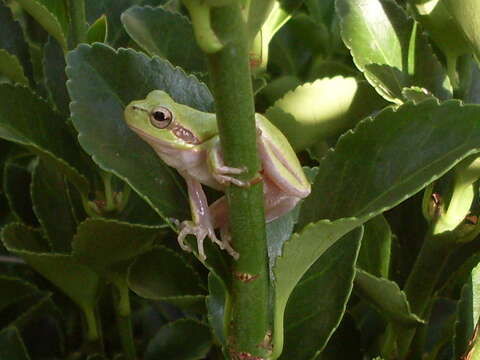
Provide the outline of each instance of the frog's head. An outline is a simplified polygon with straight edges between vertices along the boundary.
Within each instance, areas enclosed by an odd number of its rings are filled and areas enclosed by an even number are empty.
[[[188,149],[200,144],[207,140],[216,134],[216,125],[213,114],[205,113],[175,102],[166,92],[159,90],[154,90],[147,95],[146,99],[133,101],[125,108],[124,115],[127,125],[146,141],[158,145],[170,146]]]

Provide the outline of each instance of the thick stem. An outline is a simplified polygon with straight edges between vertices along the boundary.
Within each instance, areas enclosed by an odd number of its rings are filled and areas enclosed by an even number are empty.
[[[241,188],[232,185],[226,190],[229,203],[230,229],[235,250],[241,255],[238,261],[233,261],[232,270],[232,314],[229,338],[229,350],[232,358],[255,359],[266,359],[269,355],[268,345],[264,345],[268,332],[268,279],[262,182],[247,188]],[[235,1],[230,6],[212,9],[212,19],[216,32],[221,38],[225,45],[222,50],[209,56],[210,75],[215,98],[220,137],[226,165],[240,168],[245,166],[247,171],[240,176],[244,181],[258,176],[260,164],[257,154],[253,95],[250,74],[247,44],[247,34],[239,3]]]
[[[124,281],[114,281],[113,296],[115,304],[117,323],[117,327],[121,340],[124,355],[126,360],[136,360],[136,353],[131,322],[131,314],[129,293],[129,289],[127,285]]]
[[[87,34],[87,27],[85,11],[85,0],[69,0],[69,9],[72,26],[71,27],[71,41],[70,43],[73,49],[80,44],[86,42]]]

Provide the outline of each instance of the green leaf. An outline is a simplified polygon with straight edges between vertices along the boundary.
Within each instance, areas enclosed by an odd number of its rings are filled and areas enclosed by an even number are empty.
[[[300,14],[293,17],[279,30],[270,43],[269,49],[269,67],[280,70],[282,75],[294,75],[300,77],[302,70],[312,61],[312,54],[325,53],[324,45],[326,36],[322,36],[325,31],[322,32],[322,28],[314,23],[312,19],[305,14]]]
[[[205,56],[198,46],[196,42],[191,24],[186,17],[160,7],[155,8],[134,6],[123,13],[121,19],[126,31],[135,42],[150,55],[155,55],[168,60],[173,64],[179,66],[188,71],[197,72],[206,72],[206,66]]]
[[[444,174],[465,157],[479,151],[480,137],[480,107],[476,105],[463,105],[456,101],[448,101],[442,104],[432,100],[423,102],[417,105],[409,103],[394,109],[388,107],[373,118],[365,119],[353,130],[340,138],[335,148],[329,151],[319,164],[319,171],[312,188],[312,194],[304,201],[301,211],[300,221],[302,225],[322,219],[337,219],[355,216],[365,221],[382,212],[395,206]]]
[[[426,1],[416,1],[412,2],[416,13],[416,18],[428,32],[435,43],[445,54],[447,58],[455,58],[468,52],[469,48],[468,42],[464,35],[460,26],[452,17],[449,13],[447,5],[447,1],[428,0]],[[455,5],[461,2],[455,1]]]
[[[469,42],[474,54],[476,55],[478,61],[480,61],[480,21],[478,15],[480,12],[480,3],[475,0],[444,0],[443,2],[447,9],[450,15],[463,32],[466,38]],[[442,35],[446,32],[450,31],[449,27],[443,31]]]
[[[60,113],[66,117],[70,115],[69,105],[70,100],[66,86],[67,76],[66,78],[65,69],[66,65],[64,55],[62,49],[58,43],[54,38],[50,37],[49,38],[43,49],[44,50],[43,57],[43,69],[46,87],[50,97]]]
[[[23,69],[22,72],[31,82],[33,85],[33,70],[27,43],[24,38],[20,24],[14,20],[10,9],[2,2],[0,5],[0,48],[7,52],[12,56],[16,57],[20,63]],[[3,65],[0,72],[7,70]],[[9,71],[13,71],[11,68]]]
[[[25,86],[28,86],[28,80],[25,76],[23,68],[19,61],[17,57],[2,49],[0,49],[0,82],[4,82],[6,80],[7,82],[18,83]]]
[[[357,266],[375,276],[379,277],[388,278],[389,274],[392,236],[390,226],[383,215],[378,215],[366,223],[364,227],[364,233],[360,252],[357,263]]]
[[[73,238],[72,247],[72,255],[81,262],[100,272],[106,271],[110,268],[124,261],[130,260],[139,255],[146,252],[152,248],[154,240],[165,233],[165,228],[135,225],[107,219],[95,219],[89,218],[77,226],[77,232]]]
[[[286,136],[296,151],[302,150],[328,137],[339,133],[352,126],[360,119],[383,105],[379,97],[372,93],[369,86],[363,82],[359,82],[353,77],[346,78],[338,76],[333,78],[320,79],[312,83],[304,84],[289,92],[282,98],[276,101],[273,106],[268,109],[266,113],[267,118],[279,128]]]
[[[125,207],[117,217],[118,220],[134,224],[149,225],[158,226],[165,223],[155,210],[141,197],[135,192],[123,188],[121,191],[122,196],[128,196],[128,202]]]
[[[186,319],[173,322],[161,328],[147,346],[144,358],[146,360],[166,359],[173,360],[191,360],[204,359],[208,352],[212,344],[211,336],[208,327],[201,323],[190,319]]]
[[[285,346],[280,359],[313,359],[320,353],[339,324],[345,311],[347,302],[351,293],[355,271],[355,264],[359,249],[363,231],[359,228],[345,236],[326,251],[310,268],[303,276],[294,289],[288,301],[285,316]]]
[[[418,103],[425,100],[434,99],[435,97],[427,90],[423,88],[415,87],[410,87],[408,88],[403,88],[402,90],[402,94],[405,99],[409,101],[411,101],[415,103]]]
[[[40,155],[51,159],[79,189],[86,193],[88,192],[88,183],[86,179],[80,172],[81,167],[79,158],[78,149],[75,145],[75,141],[70,134],[67,125],[62,118],[52,111],[46,103],[26,88],[7,84],[0,84],[0,137],[26,146]]]
[[[51,35],[58,41],[65,51],[67,48],[67,38],[69,23],[65,0],[16,0],[22,7],[26,11]]]
[[[4,177],[3,183],[4,187],[4,192],[9,204],[10,209],[17,219],[27,224],[35,226],[39,224],[32,209],[32,200],[30,194],[31,172],[29,168],[29,163],[32,158],[30,156],[26,157],[19,153],[19,156],[12,156],[6,161],[3,173]]]
[[[91,44],[95,42],[105,42],[107,41],[108,33],[108,25],[107,18],[105,15],[101,15],[93,24],[91,24],[87,31],[87,41],[90,45]]]
[[[469,279],[462,289],[460,301],[458,302],[457,321],[455,325],[454,350],[455,358],[461,359],[471,348],[470,342],[474,339],[478,339],[475,329],[477,328],[480,314],[480,303],[479,299],[480,293],[480,265],[477,265],[472,271]]]
[[[34,294],[38,294],[39,290],[33,285],[27,282],[22,279],[5,276],[0,276],[0,287],[2,290],[0,297],[0,311],[4,310],[6,307]]]
[[[147,299],[162,300],[175,304],[180,307],[187,307],[198,310],[204,311],[205,301],[205,291],[201,286],[200,278],[189,264],[179,255],[173,251],[163,247],[157,247],[150,252],[140,255],[130,267],[128,274],[128,283],[130,288],[138,295]]]
[[[121,23],[121,14],[130,7],[134,5],[147,5],[156,6],[161,5],[167,1],[165,0],[86,0],[85,3],[87,20],[90,24],[96,22],[94,21],[104,14],[107,14],[108,28],[108,41],[116,47],[128,45],[128,37]]]
[[[399,286],[394,282],[384,278],[379,278],[363,270],[358,268],[355,279],[355,289],[363,297],[374,305],[378,309],[380,313],[390,321],[396,322],[406,326],[415,326],[424,322],[419,317],[411,312],[409,303],[404,292],[400,290]]]
[[[328,342],[325,348],[323,349],[319,358],[323,360],[354,359],[358,360],[363,358],[363,354],[365,351],[365,347],[363,342],[365,339],[365,335],[361,333],[354,318],[349,312],[345,312],[341,322]],[[344,345],[348,343],[348,347]]]
[[[4,328],[0,333],[0,359],[11,360],[30,360],[30,357],[24,344],[19,333],[18,329],[14,327]]]
[[[215,273],[211,272],[208,276],[208,282],[209,294],[206,299],[206,303],[208,314],[208,321],[214,335],[223,348],[226,349],[227,343],[227,327],[228,325],[225,318],[225,309],[229,295],[224,283]]]
[[[308,225],[299,234],[295,234],[284,244],[282,255],[276,259],[276,263],[273,270],[275,282],[275,293],[274,346],[274,350],[277,357],[281,353],[283,346],[283,329],[284,313],[289,297],[296,285],[311,266],[323,254],[336,242],[346,234],[362,223],[359,219],[341,219],[334,222],[326,220]]]
[[[42,227],[49,242],[52,251],[62,253],[66,253],[70,252],[72,239],[76,229],[76,224],[71,203],[69,198],[66,180],[62,173],[58,172],[56,166],[47,160],[40,160],[36,162],[33,170],[31,188],[31,195],[34,206],[33,209]]]
[[[107,46],[97,43],[92,46],[82,45],[67,56],[67,73],[70,79],[68,86],[73,102],[71,106],[73,123],[79,132],[79,141],[83,147],[103,169],[112,172],[126,182],[136,191],[163,217],[187,218],[188,208],[183,189],[175,172],[164,164],[150,147],[127,127],[123,119],[123,109],[131,101],[145,98],[150,91],[157,89],[164,89],[177,101],[204,111],[211,110],[213,100],[207,88],[192,76],[188,76],[180,69],[174,68],[167,62],[157,58],[151,59],[135,51],[122,49],[117,52]]]
[[[2,239],[5,247],[12,253],[21,257],[38,272],[58,287],[77,304],[82,308],[92,309],[94,308],[101,284],[97,275],[87,267],[79,263],[74,256],[47,252],[48,247],[45,245],[45,241],[39,236],[39,233],[21,224],[10,224],[3,228],[2,235]]]
[[[342,36],[345,43],[350,49],[356,65],[365,75],[367,79],[383,97],[390,101],[401,103],[402,99],[401,89],[405,87],[417,86],[426,88],[440,99],[446,99],[451,97],[450,85],[446,85],[446,74],[445,70],[438,61],[424,36],[416,28],[412,20],[408,19],[404,11],[392,0],[337,0],[337,9],[341,20]]]

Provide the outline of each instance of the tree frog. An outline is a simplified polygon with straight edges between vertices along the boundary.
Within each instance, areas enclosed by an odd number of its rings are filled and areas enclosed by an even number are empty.
[[[230,243],[228,229],[228,209],[226,197],[222,197],[209,206],[202,185],[208,186],[221,191],[231,184],[238,186],[251,185],[234,177],[243,172],[243,169],[229,167],[224,164],[215,114],[203,112],[175,102],[165,91],[154,90],[144,99],[131,102],[124,110],[124,115],[127,125],[155,150],[158,156],[167,164],[176,169],[186,182],[193,221],[185,221],[181,223],[178,241],[181,248],[186,251],[192,250],[184,241],[185,237],[190,234],[196,236],[199,256],[202,260],[206,259],[203,244],[205,237],[209,238],[237,260],[239,256]],[[256,113],[257,146],[262,165],[261,176],[264,183],[265,214],[267,222],[276,219],[295,207],[299,200],[310,194],[310,184],[306,178],[298,159],[289,142],[281,132],[262,115]],[[221,240],[216,237],[215,228],[220,230]]]

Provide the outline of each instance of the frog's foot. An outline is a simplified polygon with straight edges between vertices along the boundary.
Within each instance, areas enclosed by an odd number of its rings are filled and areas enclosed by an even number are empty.
[[[213,228],[200,224],[196,224],[191,221],[182,221],[180,228],[180,232],[178,236],[178,242],[180,246],[184,251],[191,252],[192,250],[190,246],[185,243],[185,239],[187,235],[191,235],[195,236],[197,240],[197,244],[198,252],[199,256],[202,261],[206,259],[206,255],[204,249],[204,241],[207,236],[216,244],[221,248],[219,249],[225,250],[233,257],[237,260],[239,258],[239,254],[232,248],[228,239],[220,241],[217,237],[215,233]]]
[[[230,175],[238,175],[243,173],[247,170],[245,167],[241,168],[229,167],[224,165],[220,165],[215,167],[214,166],[214,170],[212,174],[216,181],[222,184],[233,184],[240,187],[246,187],[250,186],[250,182],[246,181],[240,180]]]
[[[238,260],[240,256],[239,253],[234,250],[231,246],[231,234],[230,234],[228,226],[224,226],[220,228],[220,233],[223,245],[226,251],[236,260]]]

